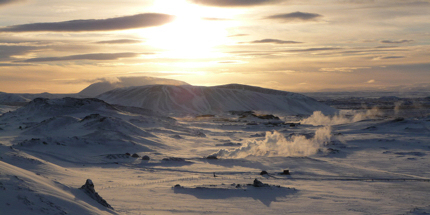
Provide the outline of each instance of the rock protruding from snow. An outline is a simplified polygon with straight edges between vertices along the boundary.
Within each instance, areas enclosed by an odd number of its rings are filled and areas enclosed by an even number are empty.
[[[195,86],[179,86],[157,85],[116,89],[102,94],[96,97],[112,104],[118,104],[143,108],[170,114],[218,114],[225,113],[229,111],[258,111],[276,113],[280,113],[288,115],[304,114],[309,115],[316,111],[320,111],[328,115],[334,114],[336,110],[309,97],[300,94],[257,87],[235,84],[211,87]]]
[[[86,193],[93,199],[95,200],[102,205],[108,208],[113,209],[113,207],[104,200],[95,190],[94,185],[91,179],[87,179],[85,184],[79,189],[83,190]]]
[[[188,83],[181,81],[170,79],[159,78],[149,77],[119,77],[114,80],[106,80],[91,84],[80,92],[79,91],[78,95],[88,97],[95,97],[101,94],[114,89],[118,88],[138,86],[153,85],[157,85],[155,84],[162,85],[188,85]]]
[[[270,187],[270,185],[268,184],[263,183],[257,179],[256,178],[253,182],[252,186],[257,187]]]

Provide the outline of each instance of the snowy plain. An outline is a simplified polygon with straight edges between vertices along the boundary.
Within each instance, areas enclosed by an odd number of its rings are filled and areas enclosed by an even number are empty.
[[[22,106],[1,105],[0,112],[0,214],[268,214],[430,214],[430,122],[429,107],[426,100],[420,100],[420,105],[410,105],[394,101],[387,106],[386,98],[374,100],[371,106],[358,108],[355,101],[340,98],[341,104],[331,100],[326,103],[342,110],[333,115],[321,113],[313,98],[307,114],[290,112],[283,114],[277,109],[276,117],[265,111],[248,112],[236,110],[229,112],[199,115],[194,112],[188,115],[180,114],[176,116],[142,108],[110,104],[98,99],[61,98],[57,99],[36,99]],[[90,178],[94,183],[96,192],[112,206],[113,210],[104,207],[79,189]],[[320,103],[321,110],[330,110],[327,105]],[[164,108],[172,112],[171,106]],[[290,102],[292,111],[295,103]]]

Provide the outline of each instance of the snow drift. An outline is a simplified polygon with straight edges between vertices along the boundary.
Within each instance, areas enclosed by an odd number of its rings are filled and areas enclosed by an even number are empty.
[[[101,94],[98,98],[112,104],[118,104],[139,107],[170,114],[218,114],[229,111],[247,111],[251,110],[286,114],[290,115],[301,114],[309,115],[318,110],[326,114],[334,114],[336,110],[313,99],[300,94],[257,87],[235,84],[210,87],[194,86],[178,86],[156,85],[137,87],[133,87],[117,89]]]

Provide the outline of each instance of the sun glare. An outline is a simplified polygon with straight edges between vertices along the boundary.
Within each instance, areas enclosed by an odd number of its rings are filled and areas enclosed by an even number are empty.
[[[174,58],[203,58],[216,57],[221,54],[216,53],[215,47],[222,44],[225,44],[227,33],[228,21],[213,21],[204,19],[212,13],[206,8],[190,4],[185,1],[178,0],[176,1],[168,1],[168,5],[161,3],[166,1],[156,1],[159,3],[154,3],[155,8],[162,8],[164,13],[168,13],[176,16],[175,21],[155,29],[155,28],[148,31],[146,29],[141,31],[141,36],[147,38],[147,44],[156,48],[163,49],[164,51],[162,55],[165,57]]]

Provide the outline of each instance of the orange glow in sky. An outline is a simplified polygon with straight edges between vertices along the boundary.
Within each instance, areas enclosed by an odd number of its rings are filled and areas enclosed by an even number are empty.
[[[148,1],[128,0],[123,2],[113,1],[56,1],[52,2],[12,0],[0,3],[0,92],[36,92],[69,93],[78,92],[99,79],[126,76],[150,76],[177,79],[195,85],[215,85],[233,83],[246,84],[296,92],[330,90],[385,90],[401,86],[430,86],[430,1],[420,1],[381,0],[375,1],[347,1],[331,0],[327,1],[263,0],[248,1],[238,0],[158,0]]]

